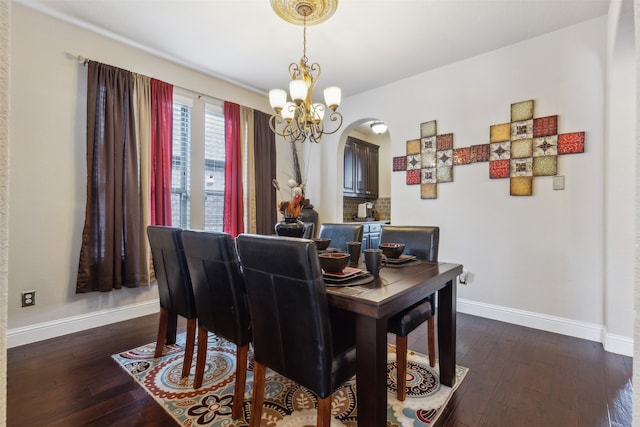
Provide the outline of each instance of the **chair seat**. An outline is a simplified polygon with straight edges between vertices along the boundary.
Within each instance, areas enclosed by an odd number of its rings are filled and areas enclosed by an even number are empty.
[[[420,325],[431,317],[432,317],[432,306],[429,298],[426,298],[403,311],[390,318],[388,322],[388,327],[389,331],[398,336],[406,336]]]

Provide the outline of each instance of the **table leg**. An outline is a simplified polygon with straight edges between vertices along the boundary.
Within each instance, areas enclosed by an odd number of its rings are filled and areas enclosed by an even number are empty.
[[[357,367],[356,371],[358,416],[358,425],[370,427],[386,427],[387,400],[386,385],[387,347],[387,319],[379,319],[363,316],[358,316],[356,326],[356,353]]]
[[[453,281],[449,281],[446,286],[441,289],[437,292],[438,300],[437,310],[438,322],[438,342],[440,373],[440,380],[442,384],[449,386],[453,386],[455,379],[456,357],[456,287]]]

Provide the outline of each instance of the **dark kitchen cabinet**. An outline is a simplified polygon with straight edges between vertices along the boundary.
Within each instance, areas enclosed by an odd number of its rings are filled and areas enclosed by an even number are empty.
[[[354,197],[370,199],[378,199],[378,153],[379,147],[375,145],[352,137],[348,137],[345,147],[344,154],[344,168],[343,195],[346,197]]]

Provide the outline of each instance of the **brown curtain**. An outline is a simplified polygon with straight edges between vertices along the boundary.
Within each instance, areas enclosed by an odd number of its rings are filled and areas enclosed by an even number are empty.
[[[135,287],[140,285],[142,244],[139,229],[143,220],[140,195],[140,183],[137,154],[133,90],[133,81],[131,72],[91,61],[88,64],[87,102],[87,201],[78,272],[76,292],[109,291],[123,287]]]
[[[269,125],[269,121],[270,115],[256,110],[254,113],[254,146],[255,150],[256,214],[256,232],[259,234],[269,235],[274,233],[274,228],[275,224],[278,220],[277,214],[275,189],[272,185],[272,181],[276,176],[276,157],[275,136]]]

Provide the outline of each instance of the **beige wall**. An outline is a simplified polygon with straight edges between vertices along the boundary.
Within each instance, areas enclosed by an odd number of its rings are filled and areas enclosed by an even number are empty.
[[[213,78],[39,13],[15,3],[12,12],[11,69],[11,111],[10,134],[12,145],[9,159],[11,167],[10,223],[12,242],[9,251],[9,299],[8,308],[10,339],[30,333],[54,334],[60,330],[72,330],[79,325],[86,327],[102,322],[119,320],[139,313],[158,311],[156,286],[120,290],[108,293],[75,294],[75,283],[85,205],[86,180],[85,149],[86,68],[77,61],[78,55],[159,79],[190,90],[264,111],[269,109],[266,97]],[[20,292],[33,289],[37,292],[36,307],[20,308]]]

